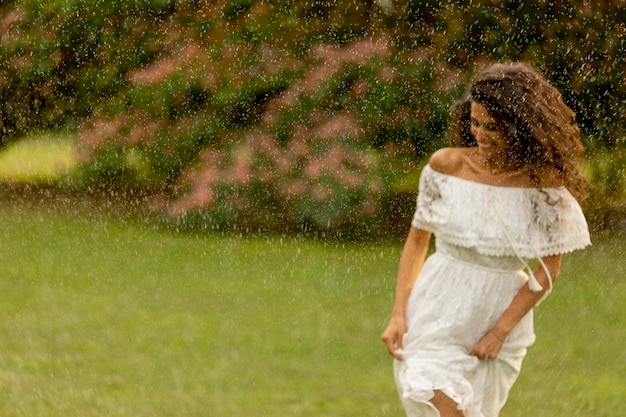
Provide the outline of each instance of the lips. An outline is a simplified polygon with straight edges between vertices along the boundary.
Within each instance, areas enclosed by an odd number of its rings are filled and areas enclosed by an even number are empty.
[[[495,144],[491,143],[477,143],[479,152],[480,152],[485,155],[493,155],[496,151],[497,153]]]

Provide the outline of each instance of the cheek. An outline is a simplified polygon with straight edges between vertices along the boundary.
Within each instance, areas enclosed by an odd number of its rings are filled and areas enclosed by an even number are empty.
[[[502,134],[498,134],[494,139],[497,144],[498,147],[503,149],[508,148],[508,142]]]

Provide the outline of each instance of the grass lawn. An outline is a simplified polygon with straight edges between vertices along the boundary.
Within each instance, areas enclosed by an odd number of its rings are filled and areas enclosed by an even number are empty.
[[[75,145],[73,136],[61,133],[45,133],[31,136],[9,144],[4,148],[0,149],[0,181],[7,181],[27,183],[38,182],[47,182],[63,176],[76,165]]]
[[[240,417],[273,416],[403,416],[391,376],[391,361],[378,338],[389,316],[400,244],[350,244],[296,239],[181,235],[106,216],[89,216],[72,210],[48,211],[3,201],[0,212],[0,416],[82,416],[183,416]],[[554,294],[536,310],[537,343],[530,350],[522,375],[512,392],[502,417],[621,416],[626,390],[626,292],[624,258],[626,240],[618,238],[599,238],[593,248],[567,256]]]

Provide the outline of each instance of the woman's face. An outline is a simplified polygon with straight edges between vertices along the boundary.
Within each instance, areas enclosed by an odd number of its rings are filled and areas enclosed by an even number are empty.
[[[488,159],[492,160],[506,158],[508,153],[507,152],[508,144],[502,128],[488,112],[486,108],[481,104],[471,101],[470,116],[471,126],[470,130],[477,143],[479,152]]]

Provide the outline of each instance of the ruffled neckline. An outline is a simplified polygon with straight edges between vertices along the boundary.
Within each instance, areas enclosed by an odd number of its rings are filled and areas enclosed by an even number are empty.
[[[520,254],[528,259],[536,257],[568,252],[589,245],[589,236],[586,221],[580,207],[566,187],[537,188],[500,186],[482,183],[439,172],[428,165],[422,171],[416,209],[412,223],[414,227],[434,232],[438,238],[459,246],[476,248],[478,252],[487,255],[500,256]]]
[[[560,191],[565,189],[566,187],[562,186],[556,187],[531,187],[509,186],[498,185],[485,183],[471,180],[460,177],[455,175],[443,173],[431,167],[429,163],[423,168],[430,170],[434,174],[447,178],[459,181],[466,184],[470,184],[475,186],[482,187],[499,189],[518,190],[535,190],[533,191],[542,190],[551,190]]]

